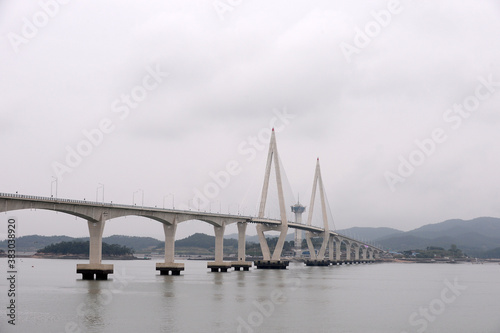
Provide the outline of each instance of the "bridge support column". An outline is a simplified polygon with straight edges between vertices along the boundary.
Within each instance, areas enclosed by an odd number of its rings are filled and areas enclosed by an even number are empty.
[[[223,262],[223,240],[225,225],[221,226],[214,226],[215,238],[215,262],[207,262],[207,267],[211,269],[212,272],[227,272],[231,266],[231,262]]]
[[[337,263],[341,265],[342,264],[341,257],[341,240],[339,239],[340,240],[335,240],[335,258]]]
[[[172,224],[163,224],[164,233],[165,239],[165,254],[164,263],[156,263],[156,270],[160,272],[160,275],[169,275],[170,273],[173,275],[180,275],[180,272],[184,270],[184,263],[175,263],[175,237],[177,222],[174,220]]]
[[[351,263],[351,258],[352,244],[348,243],[346,243],[346,264],[349,263]]]
[[[362,255],[362,261],[366,263],[368,258],[367,257],[367,247],[363,247],[362,250],[363,250]]]
[[[325,229],[324,233],[323,234],[323,240],[322,245],[320,249],[319,253],[317,257],[318,260],[324,260],[327,246],[328,246],[329,236],[330,238],[328,229]]]
[[[328,244],[329,246],[329,259],[332,264],[336,264],[334,256],[334,238],[330,236]]]
[[[239,222],[237,223],[238,231],[238,261],[231,262],[231,266],[237,271],[241,269],[248,272],[253,263],[245,261],[246,257],[246,233],[247,223]]]
[[[355,246],[354,245],[355,251],[355,257],[354,259],[356,263],[359,263],[359,253],[360,249],[359,245]]]
[[[309,256],[310,260],[315,260],[317,259],[316,252],[313,245],[312,240],[312,233],[308,231],[306,233],[306,241],[308,246],[309,252]]]
[[[307,237],[308,246],[310,250],[311,255],[311,259],[305,261],[307,267],[308,266],[329,266],[330,264],[330,260],[325,260],[325,254],[329,239],[329,234],[327,229],[323,234],[323,238],[322,245],[318,254],[319,255],[316,255],[315,250],[312,243],[311,236]],[[309,236],[312,233],[308,232]],[[311,251],[312,248],[312,253]]]
[[[271,255],[269,247],[267,243],[264,232],[264,227],[261,225],[257,225],[256,228],[259,239],[260,247],[261,245],[261,250],[263,257],[264,260],[269,260],[271,259]]]
[[[258,233],[262,252],[263,254],[263,260],[258,260],[254,261],[255,266],[259,269],[285,269],[289,264],[289,260],[281,260],[281,254],[287,233],[288,227],[287,225],[282,225],[278,227],[271,228],[271,227],[264,228],[261,224],[256,227]],[[271,259],[270,250],[267,241],[264,234],[265,229],[269,230],[280,231],[280,235]]]
[[[82,280],[93,280],[95,275],[96,280],[107,280],[107,275],[113,273],[113,264],[102,264],[102,236],[105,224],[104,212],[101,216],[100,221],[87,221],[88,225],[90,237],[89,246],[89,264],[77,264],[77,274],[82,274]]]

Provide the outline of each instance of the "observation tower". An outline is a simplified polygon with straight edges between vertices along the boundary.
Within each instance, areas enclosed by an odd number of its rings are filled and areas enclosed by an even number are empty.
[[[296,229],[295,228],[295,232],[294,247],[295,257],[300,257],[302,253],[302,230]],[[302,223],[302,213],[305,211],[306,207],[300,204],[299,199],[298,201],[295,205],[291,206],[291,210],[295,215],[295,222],[298,223]]]

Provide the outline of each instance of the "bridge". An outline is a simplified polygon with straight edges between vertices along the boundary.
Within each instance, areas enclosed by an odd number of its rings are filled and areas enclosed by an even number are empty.
[[[186,221],[197,220],[213,225],[215,236],[215,257],[213,262],[208,262],[207,267],[213,272],[227,272],[229,268],[249,270],[253,263],[246,261],[245,245],[246,241],[246,230],[249,223],[255,223],[263,256],[263,260],[256,260],[254,263],[257,268],[270,269],[285,269],[290,262],[282,258],[283,245],[289,228],[305,231],[310,257],[305,263],[309,266],[325,266],[346,263],[363,263],[372,262],[384,251],[379,248],[340,234],[329,228],[326,201],[319,163],[319,158],[317,161],[307,223],[301,223],[300,214],[295,213],[296,221],[288,221],[283,191],[283,184],[274,129],[272,130],[264,182],[258,216],[248,216],[141,206],[94,202],[50,197],[45,197],[16,194],[0,193],[0,212],[4,212],[27,209],[34,210],[38,209],[59,212],[79,217],[87,221],[90,237],[89,264],[77,264],[77,273],[81,273],[84,279],[107,279],[107,275],[113,273],[113,264],[102,264],[102,236],[106,221],[116,218],[128,216],[139,216],[151,219],[163,224],[165,243],[164,262],[156,263],[156,269],[163,275],[179,275],[184,269],[184,263],[175,263],[175,235],[178,224]],[[238,260],[230,263],[223,260],[223,244],[225,227],[236,222],[238,230]],[[264,217],[273,166],[278,195],[280,219]],[[280,234],[272,256],[264,232],[277,230]],[[323,226],[313,226],[312,221],[317,194],[319,199],[320,215],[323,222]],[[323,238],[320,250],[315,249],[312,240],[316,237]],[[345,248],[345,257],[341,258],[342,248]],[[325,257],[328,246],[328,258]]]

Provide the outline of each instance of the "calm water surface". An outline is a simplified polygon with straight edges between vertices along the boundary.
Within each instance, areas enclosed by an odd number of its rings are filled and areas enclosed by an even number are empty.
[[[83,281],[76,273],[76,264],[84,261],[37,259],[23,259],[19,264],[16,327],[8,325],[4,309],[0,324],[0,332],[272,332],[460,332],[500,332],[500,264],[473,265],[469,264],[399,264],[395,263],[312,268],[293,263],[286,271],[254,270],[247,272],[209,273],[204,261],[185,261],[186,269],[181,276],[160,276],[154,269],[155,261],[105,261],[114,264],[115,272],[108,281]],[[7,278],[0,281],[0,300],[3,310],[7,305]],[[6,273],[6,260],[3,258],[2,270]]]

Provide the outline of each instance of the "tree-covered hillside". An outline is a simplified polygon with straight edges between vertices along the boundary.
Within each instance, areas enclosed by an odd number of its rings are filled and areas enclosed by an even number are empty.
[[[37,251],[37,253],[44,254],[71,255],[89,255],[89,241],[84,242],[78,241],[63,242],[58,243],[49,245]],[[130,248],[116,244],[109,244],[102,242],[102,255],[109,256],[119,256],[132,255],[134,251]]]
[[[16,250],[19,252],[34,252],[49,245],[64,242],[72,242],[70,241],[82,242],[89,241],[88,237],[77,238],[66,236],[50,236],[28,235],[19,237],[16,240]],[[163,247],[164,243],[163,242],[151,237],[124,236],[120,235],[114,235],[107,237],[103,237],[103,242],[110,244],[116,244],[129,247],[133,249],[135,253],[144,253],[150,251],[158,246]],[[0,241],[0,249],[7,249],[7,240]]]

